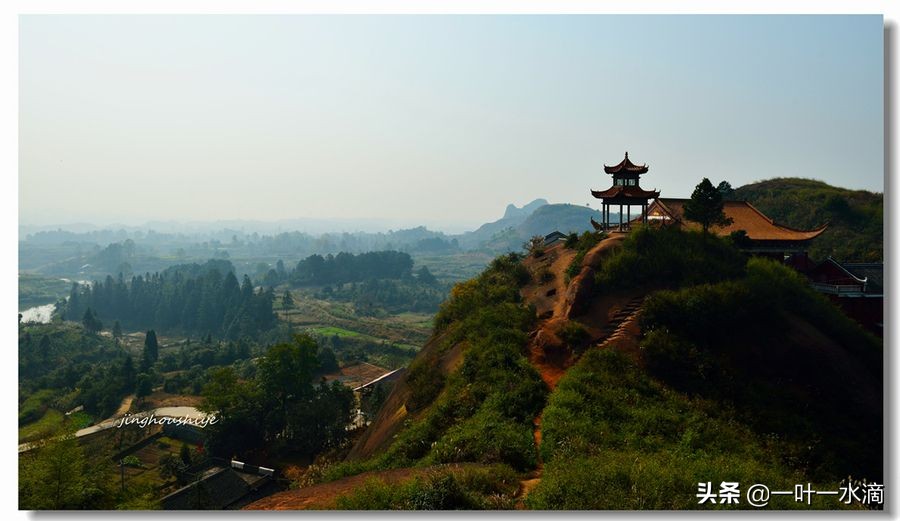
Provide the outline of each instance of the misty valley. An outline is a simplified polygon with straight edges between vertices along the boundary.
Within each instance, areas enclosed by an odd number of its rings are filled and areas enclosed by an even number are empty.
[[[43,230],[26,233],[20,243],[19,304],[19,435],[23,502],[34,508],[269,508],[278,501],[318,508],[396,508],[406,492],[384,504],[365,498],[365,486],[344,497],[330,488],[371,470],[388,480],[401,471],[412,487],[447,487],[455,508],[618,508],[629,505],[584,503],[550,489],[558,480],[580,480],[578,463],[550,464],[544,473],[540,461],[569,461],[539,441],[557,436],[555,385],[581,392],[585,368],[602,375],[625,362],[607,354],[640,346],[649,374],[633,373],[631,386],[648,377],[687,394],[683,406],[700,416],[710,414],[689,397],[697,392],[762,408],[772,404],[724,389],[699,390],[694,370],[705,364],[674,355],[692,336],[633,336],[638,318],[643,329],[678,312],[681,296],[670,302],[645,296],[648,284],[674,287],[739,278],[744,262],[752,272],[773,268],[748,263],[736,248],[748,248],[746,236],[733,234],[717,244],[687,234],[672,251],[668,228],[620,234],[588,230],[599,213],[589,208],[536,201],[521,208],[510,205],[500,219],[463,234],[451,235],[419,228],[378,233],[264,233],[233,230],[180,233],[137,229]],[[821,236],[810,249],[851,258],[880,259],[880,196],[799,181],[775,180],[733,189],[724,181],[719,187],[719,198],[754,198],[771,212],[784,207],[771,190],[815,194],[807,210],[788,217],[798,225],[827,218],[835,236],[869,218],[872,230],[849,241]],[[837,455],[828,441],[816,455],[801,456],[790,435],[775,453],[800,460],[824,482],[835,479],[834,464],[816,460]],[[212,497],[204,493],[238,474],[244,480],[233,496]],[[420,477],[416,468],[478,461],[479,467],[446,467],[437,479]],[[706,276],[676,267],[688,250],[707,267]],[[847,323],[829,333],[838,337],[874,340]],[[59,493],[40,484],[52,472],[69,472]],[[814,298],[789,277],[780,283],[799,300]],[[539,332],[523,355],[514,346],[535,326]],[[722,359],[701,378],[713,382],[731,361]],[[472,416],[456,409],[473,400],[485,411]],[[269,470],[229,475],[234,464]],[[655,263],[628,256],[637,244]],[[876,363],[874,351],[858,354],[866,367]],[[431,440],[431,451],[415,450],[421,436]],[[754,433],[733,433],[745,443],[756,444]],[[875,429],[871,411],[855,419]],[[863,466],[868,473],[879,467],[875,454]],[[605,354],[599,360],[587,346],[593,343]],[[472,480],[485,482],[484,491],[470,489]],[[597,296],[584,279],[606,290]],[[811,323],[836,311],[823,308]],[[774,472],[789,475],[797,469],[789,465]],[[626,226],[613,214],[607,226]],[[765,422],[749,429],[780,429]],[[765,274],[774,281],[789,274]]]

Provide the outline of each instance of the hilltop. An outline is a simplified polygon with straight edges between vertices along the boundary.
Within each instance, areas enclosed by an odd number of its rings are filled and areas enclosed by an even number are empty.
[[[796,178],[776,178],[741,186],[734,191],[734,198],[748,201],[777,222],[799,229],[813,229],[826,222],[830,224],[828,230],[813,242],[809,255],[818,261],[830,256],[842,261],[883,261],[883,194],[860,190],[853,190],[832,186],[819,180]]]
[[[434,334],[387,398],[376,417],[342,463],[313,468],[303,479],[328,496],[322,500],[342,508],[399,508],[676,509],[697,507],[697,482],[764,482],[785,488],[804,481],[835,491],[846,474],[882,482],[881,427],[881,344],[808,287],[798,275],[771,260],[745,258],[728,240],[667,228],[606,236],[589,233],[522,258],[514,253],[497,258],[479,277],[456,286],[436,317]],[[305,497],[302,489],[280,493],[256,503],[252,508],[303,508]],[[812,508],[839,508],[839,503],[828,497],[814,499]],[[792,499],[772,501],[775,508],[797,508]],[[448,464],[476,465],[465,472],[446,469]]]

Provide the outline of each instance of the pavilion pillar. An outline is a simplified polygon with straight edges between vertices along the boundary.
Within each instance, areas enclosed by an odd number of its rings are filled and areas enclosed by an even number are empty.
[[[619,213],[618,217],[619,223],[619,231],[621,231],[623,230],[622,225],[622,204],[620,204],[619,207]]]
[[[629,230],[630,228],[630,224],[631,220],[630,213],[630,206],[632,205],[627,205],[627,225]]]

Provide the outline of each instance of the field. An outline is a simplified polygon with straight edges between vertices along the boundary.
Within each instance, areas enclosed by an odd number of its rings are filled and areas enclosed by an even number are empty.
[[[381,317],[360,316],[355,312],[353,304],[320,299],[314,296],[315,290],[305,288],[291,291],[295,304],[294,309],[282,310],[279,301],[275,306],[280,319],[288,323],[295,332],[306,332],[321,340],[322,344],[331,347],[342,359],[342,351],[353,350],[353,360],[366,361],[392,369],[405,365],[421,349],[431,332],[432,324],[432,315],[425,313],[415,313],[409,312]]]
[[[30,307],[53,303],[67,294],[71,287],[71,282],[57,278],[52,278],[26,273],[19,273],[18,282],[18,302],[19,312]]]
[[[471,251],[451,254],[436,255],[432,254],[412,254],[416,267],[425,265],[440,282],[449,282],[454,283],[471,279],[483,270],[496,255],[482,252]]]

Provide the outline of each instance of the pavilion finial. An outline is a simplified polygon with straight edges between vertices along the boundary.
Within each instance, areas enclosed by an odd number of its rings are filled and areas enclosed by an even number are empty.
[[[625,154],[625,158],[627,161],[628,157],[628,153],[626,150]]]

